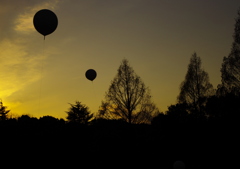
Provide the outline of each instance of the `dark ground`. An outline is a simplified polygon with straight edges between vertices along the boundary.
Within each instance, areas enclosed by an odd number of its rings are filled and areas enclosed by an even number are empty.
[[[130,125],[116,121],[108,121],[98,122],[89,126],[85,126],[74,124],[66,124],[62,122],[40,124],[36,122],[26,122],[22,123],[12,120],[1,122],[0,130],[1,134],[1,158],[2,164],[6,164],[10,168],[13,166],[28,166],[32,168],[41,167],[45,167],[90,168],[97,168],[101,167],[108,168],[173,168],[173,163],[178,160],[184,161],[186,169],[194,168],[195,169],[216,168],[226,166],[230,167],[240,160],[234,158],[238,153],[237,148],[238,132],[236,123],[221,120],[200,122],[196,121],[181,123],[172,122],[160,123],[149,125]]]

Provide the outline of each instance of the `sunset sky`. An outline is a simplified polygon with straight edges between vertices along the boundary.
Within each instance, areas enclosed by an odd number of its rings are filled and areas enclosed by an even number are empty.
[[[87,105],[92,113],[97,112],[111,81],[117,73],[117,69],[124,58],[128,59],[135,72],[141,77],[145,84],[150,88],[153,100],[161,111],[165,112],[168,106],[176,103],[180,83],[184,80],[191,55],[195,52],[201,57],[204,70],[209,73],[210,81],[216,89],[221,80],[220,70],[223,57],[230,53],[235,21],[240,4],[239,0],[48,0],[0,0],[0,96],[4,105],[8,107],[13,115],[29,114],[35,117],[49,115],[59,118],[65,118],[70,103],[81,102]],[[46,37],[45,42],[42,35],[37,32],[33,25],[33,15],[41,9],[50,9],[57,15],[59,24],[56,31]],[[97,72],[97,78],[92,82],[85,78],[85,71],[94,68]]]

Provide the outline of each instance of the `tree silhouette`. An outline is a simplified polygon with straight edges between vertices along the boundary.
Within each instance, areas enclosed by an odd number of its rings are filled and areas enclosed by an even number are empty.
[[[223,95],[227,93],[232,93],[239,94],[240,84],[240,7],[238,11],[238,16],[236,19],[234,32],[233,36],[234,42],[233,40],[231,51],[227,58],[225,57],[224,56],[221,70],[222,84],[218,86],[218,94]]]
[[[149,89],[145,85],[139,76],[135,73],[133,69],[129,64],[128,60],[124,59],[118,69],[118,73],[112,81],[107,93],[105,94],[106,101],[103,101],[101,107],[99,111],[100,116],[104,116],[105,118],[116,119],[122,119],[127,122],[131,124],[132,123],[149,123],[154,115],[158,110],[154,103],[151,101],[151,97]]]
[[[3,103],[1,99],[0,102],[0,120],[6,120],[7,119],[7,115],[10,111],[11,110],[6,110],[7,107],[2,105],[4,104]]]
[[[24,125],[36,125],[38,123],[38,119],[35,117],[30,117],[30,115],[24,114],[22,115],[21,116],[17,118],[18,123]]]
[[[43,116],[39,118],[39,121],[41,124],[51,126],[51,125],[54,126],[55,125],[56,126],[62,124],[63,124],[65,123],[64,119],[59,119],[49,115],[45,115],[47,116]]]
[[[188,116],[188,110],[187,112],[188,106],[186,103],[180,103],[182,104],[177,103],[176,105],[171,105],[169,106],[167,112],[166,110],[166,114],[173,117],[184,118],[187,116]]]
[[[206,98],[214,94],[214,90],[212,85],[209,81],[209,78],[208,73],[201,68],[201,59],[195,52],[190,59],[190,64],[189,62],[187,73],[185,77],[185,80],[181,83],[180,88],[180,93],[178,97],[178,102],[181,103],[187,103],[188,105],[192,105],[193,109],[193,111],[198,112],[202,112],[202,106],[204,103]]]
[[[68,111],[65,112],[69,115],[67,115],[67,119],[69,122],[73,122],[81,124],[87,124],[92,120],[93,116],[94,115],[90,113],[89,108],[85,105],[78,101],[77,100],[75,104],[71,104],[69,103],[71,106]]]

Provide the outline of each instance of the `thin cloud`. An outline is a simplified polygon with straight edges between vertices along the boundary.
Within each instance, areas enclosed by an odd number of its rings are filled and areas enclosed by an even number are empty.
[[[48,53],[44,55],[31,52],[29,49],[31,42],[31,38],[26,38],[26,34],[30,34],[35,31],[33,24],[33,17],[36,12],[41,9],[45,8],[55,10],[60,2],[59,0],[54,0],[50,1],[23,1],[21,2],[17,1],[14,3],[20,3],[13,6],[11,5],[10,1],[5,1],[1,2],[0,9],[1,13],[0,19],[4,19],[3,20],[5,24],[0,25],[0,31],[5,33],[1,34],[0,45],[0,77],[1,81],[0,86],[0,98],[7,98],[12,97],[13,94],[25,88],[34,82],[38,81],[42,77],[40,70],[44,60],[48,57]]]
[[[18,15],[15,21],[15,23],[14,30],[18,32],[25,33],[30,33],[34,31],[35,31],[33,24],[33,17],[36,12],[42,9],[46,9],[55,10],[57,8],[59,1],[60,0],[52,0],[54,1],[47,2],[43,2],[40,4],[36,4],[35,6],[27,7],[26,6],[26,10],[22,13]]]
[[[0,46],[3,50],[0,51],[0,69],[2,73],[0,73],[1,83],[0,85],[1,97],[7,97],[11,95],[13,93],[25,87],[29,84],[40,79],[40,73],[39,69],[41,62],[44,58],[43,56],[39,55],[28,57],[28,54],[25,47],[19,44],[14,41],[6,40],[5,40],[0,43]]]

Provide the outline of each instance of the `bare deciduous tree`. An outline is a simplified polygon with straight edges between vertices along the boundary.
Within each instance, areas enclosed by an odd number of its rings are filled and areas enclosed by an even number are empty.
[[[103,102],[99,111],[99,115],[109,119],[122,119],[126,121],[131,124],[132,123],[149,123],[154,115],[158,112],[158,110],[154,103],[151,101],[151,97],[149,89],[145,85],[139,76],[135,73],[133,69],[129,64],[128,60],[124,59],[121,64],[118,70],[117,74],[113,80],[106,95],[106,101]]]
[[[238,11],[238,16],[236,19],[235,27],[233,36],[234,40],[232,44],[232,46],[230,54],[229,53],[228,57],[224,57],[223,60],[221,71],[222,82],[223,83],[218,86],[218,93],[219,95],[223,95],[227,93],[231,93],[238,94],[239,96],[240,90],[240,8]]]
[[[181,83],[180,88],[180,93],[178,97],[178,103],[186,103],[190,105],[196,110],[201,112],[201,107],[204,102],[204,98],[208,97],[214,94],[215,92],[212,85],[209,81],[209,78],[208,73],[201,68],[201,59],[195,52],[190,59],[190,64],[189,62],[187,73],[185,77],[185,80]]]

